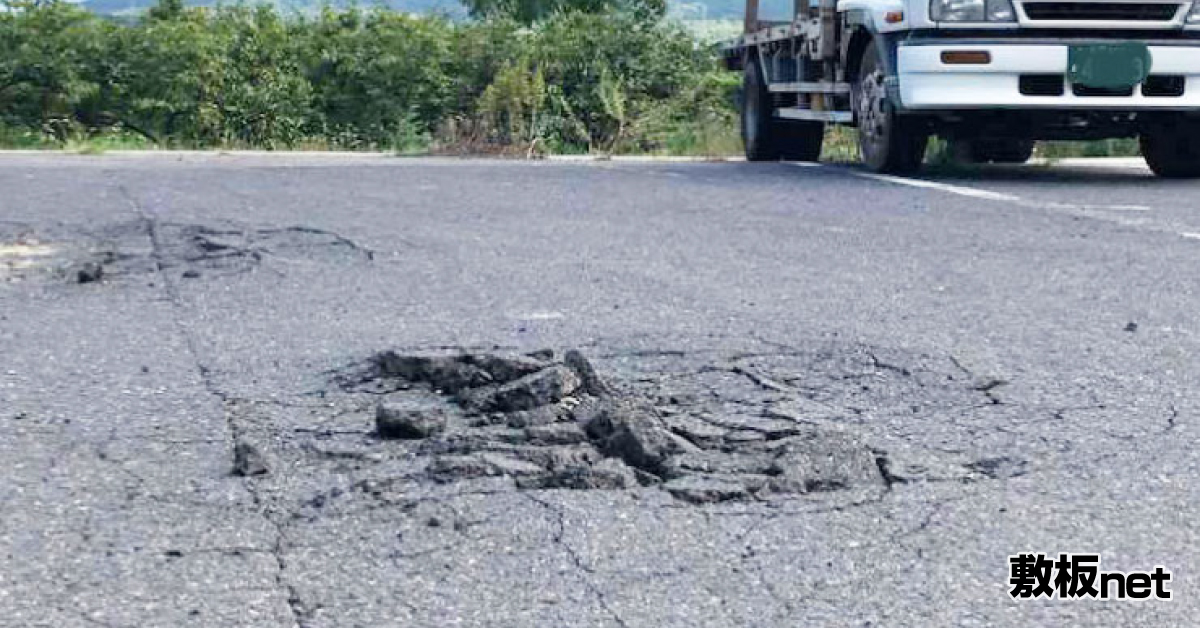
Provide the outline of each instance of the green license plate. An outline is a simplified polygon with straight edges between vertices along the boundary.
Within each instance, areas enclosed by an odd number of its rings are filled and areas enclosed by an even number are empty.
[[[1136,41],[1110,44],[1078,45],[1069,47],[1068,77],[1071,83],[1093,88],[1108,89],[1123,89],[1132,87],[1144,81],[1149,74],[1152,62],[1152,58],[1147,46]]]

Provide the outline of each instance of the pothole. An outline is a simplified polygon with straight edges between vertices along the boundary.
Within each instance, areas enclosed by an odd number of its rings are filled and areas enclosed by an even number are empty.
[[[290,261],[341,262],[349,263],[374,260],[374,252],[336,233],[305,226],[296,226],[277,228],[219,228],[210,226],[189,224],[164,224],[158,228],[163,248],[161,254],[164,265],[168,267],[181,266],[187,278],[197,277],[204,271],[220,274],[234,274],[252,271],[268,259]]]
[[[197,279],[207,276],[220,277],[252,272],[264,266],[282,275],[289,266],[299,264],[355,264],[373,261],[374,252],[339,234],[307,226],[269,227],[251,228],[169,223],[156,224],[152,237],[144,220],[106,226],[94,231],[64,230],[60,233],[42,234],[29,229],[10,234],[0,232],[0,281],[17,282],[40,275],[68,283],[109,285],[120,279],[156,273],[159,266],[183,279]],[[158,245],[157,251],[148,239]]]
[[[611,387],[581,353],[571,350],[560,357],[549,351],[526,354],[451,351],[404,353],[380,352],[351,386],[386,392],[375,407],[376,436],[383,440],[417,442],[415,454],[427,460],[424,473],[430,482],[449,483],[504,476],[523,489],[627,489],[642,486],[658,487],[681,500],[696,503],[759,499],[775,494],[799,494],[888,485],[875,451],[846,431],[766,417],[730,419],[724,424],[696,402],[677,398],[668,410],[660,407],[655,399]]]

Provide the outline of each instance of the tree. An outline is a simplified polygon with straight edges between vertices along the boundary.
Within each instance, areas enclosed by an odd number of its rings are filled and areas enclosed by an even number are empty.
[[[184,15],[185,9],[183,0],[158,0],[157,4],[148,10],[146,16],[149,21],[167,21],[178,20]]]

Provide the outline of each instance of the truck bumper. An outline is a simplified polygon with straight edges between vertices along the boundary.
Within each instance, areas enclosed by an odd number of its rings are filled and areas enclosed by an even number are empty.
[[[985,40],[933,40],[900,43],[897,52],[897,91],[903,110],[950,110],[983,108],[1113,110],[1200,110],[1200,41],[1149,46],[1152,58],[1151,80],[1156,82],[1154,87],[1144,91],[1145,84],[1137,86],[1129,94],[1113,95],[1077,89],[1066,81],[1069,45],[1064,43],[989,42]],[[974,65],[954,65],[943,62],[942,52],[987,51],[990,55],[990,63]],[[1054,75],[1062,77],[1061,95],[1043,95],[1054,82]],[[1169,85],[1172,89],[1162,90],[1163,85]]]

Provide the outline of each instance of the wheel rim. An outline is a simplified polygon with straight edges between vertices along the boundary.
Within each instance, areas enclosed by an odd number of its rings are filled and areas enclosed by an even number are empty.
[[[872,157],[887,140],[889,118],[886,108],[886,93],[884,87],[884,78],[882,73],[877,69],[861,77],[855,105],[855,113],[857,118],[860,146],[866,158]]]

